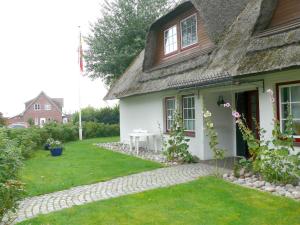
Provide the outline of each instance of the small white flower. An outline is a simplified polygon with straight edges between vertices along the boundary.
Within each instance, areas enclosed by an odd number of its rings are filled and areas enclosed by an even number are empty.
[[[269,95],[272,95],[273,97],[274,92],[273,94],[273,90],[269,89],[266,91]]]
[[[206,118],[211,117],[211,112],[210,111],[206,111],[204,114],[205,119]]]

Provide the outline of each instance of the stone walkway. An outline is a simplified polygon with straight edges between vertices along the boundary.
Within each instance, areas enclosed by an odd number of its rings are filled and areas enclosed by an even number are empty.
[[[96,201],[112,198],[145,191],[157,188],[166,187],[191,181],[203,176],[210,175],[213,171],[213,167],[209,165],[199,163],[197,164],[183,165],[159,169],[118,178],[108,181],[90,185],[80,186],[66,190],[26,199],[22,201],[16,216],[15,223],[31,218],[35,217],[39,214],[45,214],[71,207],[77,205],[81,205]]]

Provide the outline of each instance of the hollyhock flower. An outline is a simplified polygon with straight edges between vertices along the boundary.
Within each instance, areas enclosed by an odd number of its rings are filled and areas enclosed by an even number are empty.
[[[232,105],[228,102],[229,103],[225,103],[223,106],[226,108],[232,107],[230,106]]]
[[[266,91],[269,95],[273,96],[274,93],[273,92],[271,89],[269,89]]]
[[[214,124],[213,123],[209,123],[207,124],[209,128],[213,128],[214,126]]]
[[[232,111],[232,116],[236,118],[237,119],[241,117],[240,113],[236,111],[234,111],[233,113]]]
[[[206,111],[204,114],[205,119],[206,118],[211,117],[211,112],[210,111]]]

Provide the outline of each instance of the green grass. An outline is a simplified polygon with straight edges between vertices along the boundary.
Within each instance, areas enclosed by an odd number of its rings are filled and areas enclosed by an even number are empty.
[[[168,188],[159,189],[142,193],[88,204],[41,216],[22,223],[24,225],[34,224],[69,225],[152,225],[217,225],[300,225],[300,203],[286,198],[274,196],[270,194],[254,190],[241,187],[213,177],[205,177],[193,182]]]
[[[26,161],[24,168],[21,173],[21,179],[26,185],[26,189],[28,196],[33,196],[57,191],[80,185],[94,183],[107,180],[114,178],[157,168],[161,167],[160,164],[117,153],[103,149],[93,145],[94,143],[118,141],[118,137],[113,138],[101,138],[67,143],[65,146],[66,149],[61,157],[54,157],[50,156],[50,152],[42,150],[36,152],[33,158]]]

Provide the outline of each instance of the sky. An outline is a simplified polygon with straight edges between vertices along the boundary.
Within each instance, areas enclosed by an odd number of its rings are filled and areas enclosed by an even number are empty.
[[[79,42],[78,33],[79,33],[78,26],[81,26],[81,31],[84,37],[90,33],[90,23],[94,23],[101,15],[101,6],[104,0],[3,0],[0,3],[0,99],[0,112],[9,117],[21,113],[24,109],[24,103],[33,98],[43,91],[50,97],[55,98],[60,97],[64,98],[64,112],[69,113],[78,110],[79,105],[78,88],[80,83],[81,94],[80,97],[82,107],[93,106],[98,108],[116,104],[116,101],[106,102],[102,100],[108,90],[99,78],[93,81],[87,77],[79,77],[78,53],[77,52]]]

